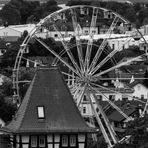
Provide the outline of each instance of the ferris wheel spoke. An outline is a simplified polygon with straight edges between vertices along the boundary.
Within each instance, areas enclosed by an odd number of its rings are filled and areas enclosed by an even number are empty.
[[[92,76],[98,69],[99,71],[99,67],[100,68],[108,61],[120,50],[114,50],[109,54],[96,66],[91,73]]]
[[[87,69],[85,70],[87,74],[88,72],[88,71],[90,60],[91,53],[92,49],[93,39],[93,32],[96,26],[97,19],[98,13],[98,8],[93,8],[92,18],[89,31],[89,39],[87,43],[86,55],[85,56],[84,69]]]
[[[142,57],[147,56],[147,53],[145,53],[141,55],[128,60],[124,62],[118,64],[114,66],[99,73],[94,75],[93,77],[92,75],[92,78],[96,78],[111,71],[126,65],[132,62],[141,58]]]
[[[109,99],[106,95],[97,89],[95,88],[92,89],[95,90],[98,94],[102,94],[110,105],[115,109],[124,117],[125,117],[128,121],[133,120],[125,114],[121,109],[110,100]],[[100,87],[101,87],[101,86],[100,85]]]
[[[37,38],[35,38],[38,42],[50,52],[56,57],[64,64],[72,71],[79,76],[80,76],[79,71],[76,69],[75,69],[61,57],[53,50],[46,44],[44,42]]]
[[[58,58],[55,58],[52,63],[52,65],[57,65],[57,64],[59,60]],[[58,54],[61,58],[65,53],[66,51],[64,49]]]
[[[92,110],[96,118],[98,124],[105,139],[105,140],[109,145],[111,148],[113,146],[110,139],[108,134],[107,133],[105,128],[100,118],[100,114],[97,113],[96,108],[95,108],[93,103],[93,99],[88,91],[86,95],[87,100],[89,100]]]
[[[91,63],[90,68],[89,66],[89,71],[91,74],[91,72],[95,66],[102,53],[104,49],[107,44],[107,40],[110,38],[111,34],[119,20],[119,17],[116,16],[113,21],[111,25],[106,34],[107,36],[108,37],[104,39],[96,53],[94,58],[92,62]]]
[[[26,58],[22,56],[22,59],[27,60],[25,61],[29,62],[34,63],[34,65],[47,66],[44,64],[42,64],[42,63],[35,60],[33,60]],[[28,63],[26,63],[26,68],[27,66],[28,64],[28,67],[29,67]],[[35,67],[37,66],[33,66]]]
[[[66,52],[72,63],[75,68],[76,70],[77,68],[77,72],[78,70],[80,75],[80,71],[81,71],[79,66],[78,65],[73,55],[66,42],[65,42],[63,37],[61,33],[55,23],[52,25],[54,29],[58,34],[58,37],[62,44]]]
[[[76,13],[77,12],[73,9],[70,9],[71,13],[72,21],[74,32],[75,37],[76,41],[78,56],[81,69],[82,70],[83,70],[84,58],[82,49],[80,37],[82,32],[82,28],[81,28],[80,24],[78,24]]]
[[[118,48],[120,49],[114,50],[105,57],[99,64],[95,66],[91,73],[92,76],[98,69],[99,71],[99,67],[100,68],[108,61],[118,52],[122,49],[122,44],[121,47]],[[125,44],[129,43],[132,38],[129,39],[127,38],[124,44]]]
[[[84,87],[81,87],[80,93],[78,98],[77,101],[77,106],[80,107],[81,103],[83,100],[85,93],[86,89],[86,85],[82,86]]]
[[[117,137],[115,136],[117,136],[114,130],[110,124],[110,123],[107,117],[103,111],[103,110],[96,97],[95,94],[91,93],[90,96],[91,98],[92,96],[93,101],[94,99],[96,103],[103,118],[105,122],[106,126],[107,127],[112,139],[114,143],[117,143]],[[93,91],[93,90],[92,89],[92,91]]]
[[[74,74],[70,74],[66,72],[61,71],[63,72],[61,73],[72,78],[76,79],[76,76],[72,75]]]
[[[85,86],[81,86],[81,84],[80,84],[75,88],[75,92],[73,93],[73,97],[76,102],[77,106],[80,107],[80,105],[84,97],[86,87]]]
[[[102,88],[103,89],[111,92],[114,93],[121,95],[123,94],[115,89],[114,90],[100,85],[93,83],[92,84],[93,86]],[[142,103],[146,103],[145,102],[139,99],[135,98],[132,96],[128,94],[126,94],[124,95],[132,99],[134,98],[134,100],[136,100]],[[127,78],[126,77],[126,79],[127,79]],[[120,91],[120,88],[119,89]]]
[[[92,76],[98,69],[99,71],[99,67],[100,68],[108,61],[118,52],[122,50],[123,45],[120,45],[122,46],[118,48],[120,49],[114,50],[105,57],[99,64],[95,66],[91,73]],[[131,38],[127,38],[124,44],[124,45],[130,42],[132,38],[130,37]]]

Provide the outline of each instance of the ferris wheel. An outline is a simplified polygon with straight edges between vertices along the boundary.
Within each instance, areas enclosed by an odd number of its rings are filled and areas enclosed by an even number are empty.
[[[105,8],[81,5],[79,6],[74,6],[59,10],[49,15],[40,21],[32,31],[31,31],[22,44],[17,55],[13,72],[13,85],[15,92],[14,96],[21,103],[20,91],[19,87],[21,83],[29,83],[31,80],[20,80],[20,74],[21,68],[27,66],[24,63],[30,62],[35,64],[34,69],[37,69],[37,65],[45,66],[50,65],[55,66],[59,66],[67,84],[80,111],[82,110],[84,101],[88,102],[91,113],[88,115],[92,126],[95,124],[92,118],[94,116],[106,141],[109,145],[111,147],[119,141],[106,115],[99,102],[98,95],[103,96],[106,101],[123,116],[128,120],[131,120],[114,102],[111,98],[109,98],[105,92],[109,91],[115,94],[123,95],[123,87],[122,91],[118,86],[114,86],[113,82],[122,80],[119,73],[120,69],[126,65],[140,59],[145,59],[147,56],[147,45],[146,41],[140,32],[127,20],[118,14]],[[121,52],[130,46],[133,41],[137,44],[141,44],[145,47],[142,53],[125,61],[120,61]],[[42,50],[48,51],[47,55],[54,57],[51,63],[45,63],[37,59],[31,59],[29,54],[35,43],[39,47],[38,51]],[[57,50],[57,46],[53,43],[58,43],[60,47]],[[115,45],[117,41],[119,45]],[[125,94],[131,97],[129,94]]]

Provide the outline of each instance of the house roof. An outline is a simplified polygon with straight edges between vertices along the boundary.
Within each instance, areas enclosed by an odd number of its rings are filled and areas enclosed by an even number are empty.
[[[57,67],[53,67],[49,68],[39,68],[36,73],[33,79],[19,108],[15,116],[11,122],[3,129],[5,130],[14,133],[49,133],[55,132],[59,133],[64,132],[80,132],[78,133],[85,132],[95,132],[94,128],[90,128],[85,122],[80,113],[77,107],[67,86],[60,71]],[[37,110],[38,105],[39,106],[44,106],[45,112],[45,118],[43,119],[38,119]]]
[[[127,103],[120,101],[114,103],[119,107],[120,107],[121,110],[128,116],[130,116],[136,112],[137,112],[137,107],[140,108],[144,108],[144,105],[146,105],[140,102],[135,100],[130,100],[132,101],[128,101]],[[120,122],[124,120],[125,118],[124,116],[120,114],[117,110],[114,109],[108,116],[109,120]],[[143,101],[145,101],[144,99]]]
[[[143,86],[147,88],[147,86],[143,83],[144,82],[140,80],[136,80],[128,85],[130,86],[128,87],[133,87],[137,85],[137,84],[141,84]]]
[[[120,122],[124,120],[126,118],[124,116],[120,114],[117,110],[115,110],[112,112],[113,113],[108,116],[109,120]],[[135,112],[136,111],[135,108],[131,107],[130,109],[130,107],[128,108],[123,110],[124,113],[128,116],[129,116]]]

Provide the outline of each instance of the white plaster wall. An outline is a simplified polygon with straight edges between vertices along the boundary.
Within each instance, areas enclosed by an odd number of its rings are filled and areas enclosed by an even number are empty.
[[[82,31],[85,36],[86,32],[84,31],[88,31],[88,35],[90,31],[90,28],[88,27],[84,27],[83,26]],[[91,33],[96,34],[98,34],[98,28],[96,26],[92,31]],[[95,33],[92,32],[95,31]]]
[[[48,144],[48,148],[53,148],[53,144]]]
[[[54,140],[54,142],[60,142],[60,135],[55,135]]]
[[[22,136],[22,142],[25,143],[29,143],[29,136]]]
[[[84,134],[79,134],[78,137],[78,142],[85,142],[85,138],[86,138]],[[79,143],[79,148],[84,148],[85,144],[81,143]]]
[[[81,143],[79,144],[79,148],[84,148],[85,145]]]
[[[85,142],[85,138],[86,138],[84,134],[79,134],[78,137],[78,142]]]
[[[46,38],[50,37],[54,38],[58,40],[58,39],[59,38],[54,36],[59,34],[58,33],[54,31],[49,31],[51,32],[47,32],[37,33],[36,35],[37,37]],[[68,38],[69,37],[70,37],[74,35],[74,32],[70,31],[66,31],[65,33],[65,31],[61,31],[61,34],[63,34],[63,36]],[[70,39],[71,38],[69,38],[69,39]]]
[[[26,135],[22,136],[22,142],[25,143],[29,143],[29,136],[24,136]],[[28,148],[28,146],[30,145],[26,144],[21,145],[24,147],[22,148]]]
[[[141,98],[141,95],[144,95],[144,98],[147,98],[148,96],[148,89],[144,86],[140,84],[138,84],[133,87],[135,91],[134,90],[133,96]]]
[[[28,148],[28,144],[23,144],[22,147],[24,148]]]
[[[53,142],[53,140],[52,135],[48,135],[47,138],[48,143],[49,142]]]
[[[12,36],[16,36],[21,37],[22,33],[18,31],[12,29],[8,27],[5,28],[1,29],[0,30],[0,35],[1,37]]]

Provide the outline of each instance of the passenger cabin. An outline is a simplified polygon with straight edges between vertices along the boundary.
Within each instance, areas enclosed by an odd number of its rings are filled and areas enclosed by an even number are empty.
[[[15,148],[74,148],[86,148],[87,134],[95,132],[95,129],[88,127],[80,113],[64,80],[63,76],[60,71],[57,67],[43,68],[39,68],[36,73],[31,83],[21,104],[15,116],[11,122],[6,126],[2,130],[9,134],[10,134],[11,140],[11,145]]]

